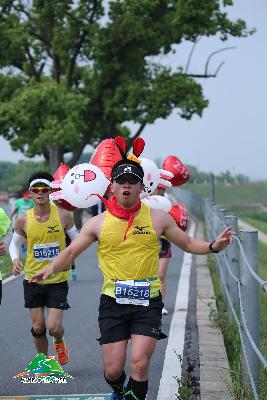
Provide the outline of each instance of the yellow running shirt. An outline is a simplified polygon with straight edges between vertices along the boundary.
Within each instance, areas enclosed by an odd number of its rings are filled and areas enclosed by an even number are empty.
[[[150,214],[150,208],[143,203],[139,212],[135,217],[131,227],[128,231],[126,240],[124,242],[124,236],[128,222],[117,218],[107,211],[101,232],[97,252],[99,261],[104,277],[104,284],[102,289],[102,293],[115,298],[115,280],[140,280],[152,278],[157,278],[157,274],[159,258],[159,243],[157,235],[153,227]],[[159,279],[150,280],[150,288],[151,298],[155,297],[159,294],[160,284]]]
[[[48,266],[56,256],[61,251],[66,247],[65,240],[65,234],[61,224],[57,207],[51,205],[50,210],[50,216],[47,222],[41,223],[36,220],[34,213],[34,209],[27,210],[27,249],[28,249],[26,261],[24,267],[25,279],[29,280],[32,275],[42,269]],[[47,284],[50,283],[57,283],[68,280],[70,277],[70,271],[66,271],[62,272],[59,272],[53,275],[41,283]]]

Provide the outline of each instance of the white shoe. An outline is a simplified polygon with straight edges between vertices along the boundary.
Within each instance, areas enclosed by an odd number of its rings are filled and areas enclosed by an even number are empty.
[[[168,311],[164,306],[162,309],[162,315],[168,315]]]

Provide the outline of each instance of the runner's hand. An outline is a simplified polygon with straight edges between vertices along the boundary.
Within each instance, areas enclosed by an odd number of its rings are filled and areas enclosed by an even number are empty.
[[[38,281],[44,280],[48,278],[52,275],[54,274],[53,267],[52,269],[50,265],[49,267],[41,270],[35,274],[29,279],[29,283],[36,282],[40,282]]]
[[[233,232],[231,227],[228,227],[217,237],[212,247],[213,249],[217,251],[221,251],[225,249],[233,240]]]
[[[18,259],[14,259],[13,261],[12,270],[13,275],[17,276],[20,275],[21,271],[23,270],[23,266],[22,262]]]
[[[6,246],[3,240],[1,241],[0,242],[0,256],[2,256],[6,254]]]

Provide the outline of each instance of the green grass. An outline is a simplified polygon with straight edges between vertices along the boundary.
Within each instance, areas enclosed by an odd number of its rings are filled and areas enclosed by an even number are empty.
[[[252,211],[254,212],[248,211],[242,211],[244,212],[237,213],[237,216],[247,222],[253,226],[257,229],[267,234],[267,212],[260,212]]]
[[[208,259],[208,265],[211,272],[212,279],[215,292],[218,312],[218,316],[215,322],[222,330],[231,371],[232,380],[232,384],[230,388],[233,400],[248,400],[252,399],[250,394],[246,393],[242,379],[242,374],[241,367],[242,363],[241,356],[241,346],[239,336],[239,332],[235,323],[229,321],[227,314],[227,309],[225,301],[221,293],[219,278],[215,266],[214,258],[209,256]],[[259,290],[260,294],[260,350],[267,359],[267,293],[262,290]],[[259,245],[259,274],[262,279],[267,281],[267,245],[260,242]],[[267,391],[266,372],[264,372],[262,367],[261,373],[260,390],[260,400],[267,400]]]
[[[265,357],[267,358],[267,293],[262,290],[260,292],[260,332],[261,348]],[[267,245],[262,243],[263,242],[259,242],[259,274],[261,278],[265,281],[267,281]]]
[[[267,234],[267,223],[263,221],[260,221],[257,219],[246,217],[239,217],[248,223],[253,226],[258,230],[262,231],[263,233]]]
[[[267,183],[261,182],[250,182],[250,183],[227,185],[220,184],[216,185],[215,196],[215,201],[227,209],[232,212],[239,212],[243,210],[253,209],[260,210],[259,205],[260,204],[267,206]],[[182,190],[183,189],[199,193],[200,194],[205,197],[212,198],[211,185],[209,184],[186,184],[182,186]]]

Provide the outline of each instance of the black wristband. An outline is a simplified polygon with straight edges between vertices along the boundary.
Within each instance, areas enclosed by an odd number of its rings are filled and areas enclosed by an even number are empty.
[[[212,247],[215,242],[215,240],[213,241],[209,244],[209,249],[211,253],[219,253],[219,251],[218,250],[214,250],[213,247]]]

